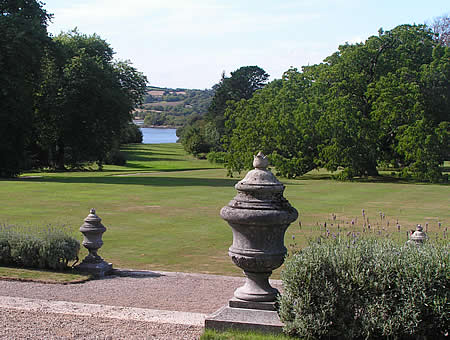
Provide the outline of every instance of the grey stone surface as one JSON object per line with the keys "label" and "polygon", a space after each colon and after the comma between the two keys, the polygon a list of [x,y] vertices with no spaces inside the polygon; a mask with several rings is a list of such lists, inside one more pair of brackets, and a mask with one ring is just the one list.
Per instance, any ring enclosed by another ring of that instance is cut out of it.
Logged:
{"label": "grey stone surface", "polygon": [[241,300],[234,297],[233,298],[229,300],[229,307],[236,308],[253,309],[262,310],[273,311],[277,311],[276,304],[276,302],[258,302]]}
{"label": "grey stone surface", "polygon": [[283,196],[285,188],[267,168],[268,164],[267,157],[260,153],[254,157],[253,165],[255,169],[248,172],[244,179],[237,183],[235,187],[238,193],[220,212],[221,217],[229,223],[233,233],[233,242],[229,250],[229,255],[234,263],[243,270],[246,276],[246,283],[235,291],[234,296],[241,300],[260,302],[266,302],[275,301],[278,294],[277,290],[271,287],[268,280],[273,270],[281,266],[287,251],[284,245],[284,234],[290,223],[297,219],[298,213]]}
{"label": "grey stone surface", "polygon": [[234,329],[245,330],[255,330],[270,333],[281,333],[283,326],[276,311],[272,311],[256,309],[236,308],[225,306],[220,309],[205,319],[205,328],[220,330]]}
{"label": "grey stone surface", "polygon": [[75,269],[81,272],[88,273],[93,275],[97,277],[104,277],[104,276],[112,273],[113,271],[112,264],[105,261],[103,261],[99,263],[92,263],[84,261],[79,265],[75,267]]}

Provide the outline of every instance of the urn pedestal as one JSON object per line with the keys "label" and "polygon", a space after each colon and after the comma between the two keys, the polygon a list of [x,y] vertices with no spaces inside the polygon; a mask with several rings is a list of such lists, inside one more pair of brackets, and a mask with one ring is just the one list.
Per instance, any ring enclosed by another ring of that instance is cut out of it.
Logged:
{"label": "urn pedestal", "polygon": [[298,213],[283,196],[285,188],[267,168],[269,160],[260,152],[254,159],[253,165],[255,169],[250,171],[235,187],[238,193],[220,212],[221,217],[229,223],[233,233],[233,242],[228,251],[233,263],[243,270],[246,277],[245,284],[237,289],[228,305],[224,307],[206,319],[205,328],[223,329],[227,328],[256,329],[273,332],[280,332],[282,325],[278,317],[275,304],[279,291],[270,285],[269,278],[273,270],[281,266],[287,251],[284,245],[284,238],[285,232],[289,225],[298,218]]}
{"label": "urn pedestal", "polygon": [[91,209],[89,215],[84,220],[83,224],[79,230],[84,236],[82,244],[84,247],[88,249],[89,253],[85,258],[80,265],[76,266],[75,269],[79,271],[88,273],[98,277],[102,277],[112,272],[112,264],[107,262],[97,253],[99,248],[103,246],[102,236],[106,229],[101,223],[101,218],[96,215],[95,209]]}

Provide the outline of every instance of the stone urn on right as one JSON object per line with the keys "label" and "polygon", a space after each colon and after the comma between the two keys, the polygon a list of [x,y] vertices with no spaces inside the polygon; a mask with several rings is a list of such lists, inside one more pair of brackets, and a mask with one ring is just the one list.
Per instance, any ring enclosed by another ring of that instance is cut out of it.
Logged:
{"label": "stone urn on right", "polygon": [[229,250],[229,255],[234,263],[243,270],[247,280],[244,285],[236,290],[234,295],[237,299],[250,302],[274,302],[279,294],[278,290],[272,287],[269,282],[269,278],[273,270],[279,267],[283,264],[287,250],[284,244],[285,231],[291,223],[297,219],[298,213],[283,196],[285,187],[267,168],[269,164],[267,157],[260,153],[253,160],[254,169],[248,172],[244,179],[237,183],[235,187],[238,193],[220,212],[221,217],[229,223],[233,233],[233,242]]}

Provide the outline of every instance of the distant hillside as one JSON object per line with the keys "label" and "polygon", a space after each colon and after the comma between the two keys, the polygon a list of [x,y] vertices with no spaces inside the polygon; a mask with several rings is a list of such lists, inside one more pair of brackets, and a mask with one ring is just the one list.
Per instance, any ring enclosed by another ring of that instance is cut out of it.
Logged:
{"label": "distant hillside", "polygon": [[180,89],[164,88],[149,86],[147,89],[147,95],[144,100],[144,104],[134,112],[135,119],[144,119],[144,126],[171,126],[175,127],[182,126],[189,117],[194,114],[202,115],[206,113],[213,96],[213,90]]}

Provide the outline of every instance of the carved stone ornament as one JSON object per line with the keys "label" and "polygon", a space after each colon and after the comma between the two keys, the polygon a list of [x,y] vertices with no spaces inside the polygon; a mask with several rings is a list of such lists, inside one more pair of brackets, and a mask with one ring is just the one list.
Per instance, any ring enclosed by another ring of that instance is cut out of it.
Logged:
{"label": "carved stone ornament", "polygon": [[428,237],[424,231],[423,233],[423,228],[420,224],[416,226],[416,231],[414,231],[410,237],[407,243],[409,244],[413,244],[420,245],[424,243],[427,239]]}
{"label": "carved stone ornament", "polygon": [[235,187],[238,193],[220,212],[221,217],[229,223],[233,233],[233,243],[229,250],[229,255],[234,263],[244,271],[246,278],[244,286],[237,289],[234,294],[237,299],[258,302],[270,302],[275,301],[278,294],[278,290],[270,286],[268,279],[273,270],[281,266],[287,251],[284,245],[284,238],[285,232],[289,225],[298,218],[298,213],[283,196],[285,188],[267,168],[269,164],[267,157],[260,152],[254,158],[253,165],[255,169],[248,172],[244,179],[237,183]]}
{"label": "carved stone ornament", "polygon": [[101,218],[96,215],[95,209],[91,209],[89,215],[85,218],[83,223],[79,230],[83,234],[84,238],[82,244],[86,248],[88,249],[89,253],[85,258],[80,265],[76,267],[78,270],[88,272],[98,276],[103,276],[111,271],[112,271],[112,264],[105,262],[103,258],[97,254],[98,250],[103,245],[102,236],[106,229],[101,222]]}

